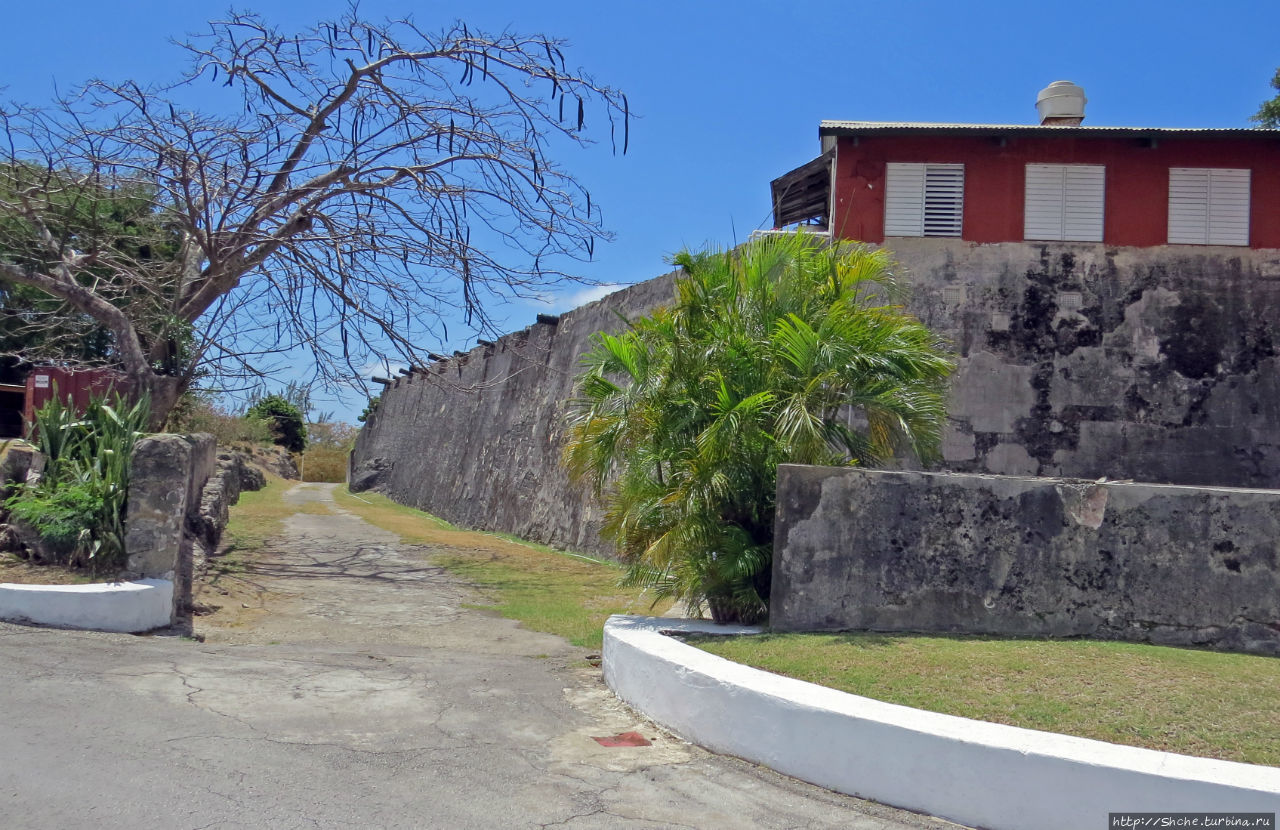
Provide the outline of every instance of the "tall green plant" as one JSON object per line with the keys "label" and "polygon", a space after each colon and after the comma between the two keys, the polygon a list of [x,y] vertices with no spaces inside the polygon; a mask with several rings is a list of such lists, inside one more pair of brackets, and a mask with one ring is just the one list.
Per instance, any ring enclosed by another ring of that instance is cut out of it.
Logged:
{"label": "tall green plant", "polygon": [[117,396],[112,406],[100,398],[92,398],[81,416],[54,391],[54,396],[35,413],[34,438],[47,460],[42,479],[34,485],[23,485],[7,504],[16,517],[33,525],[60,561],[96,572],[122,568],[125,562],[125,526],[131,453],[138,437],[144,432],[151,409],[146,396],[129,404]]}
{"label": "tall green plant", "polygon": [[731,252],[680,253],[674,260],[685,272],[676,280],[674,304],[634,323],[621,335],[598,334],[586,356],[570,423],[566,462],[574,478],[591,483],[606,501],[606,530],[630,565],[628,580],[709,608],[717,619],[755,622],[766,616],[772,555],[777,464],[877,464],[904,448],[927,460],[935,455],[945,417],[945,388],[954,363],[939,338],[892,301],[898,292],[889,255],[860,246],[837,250],[815,237],[799,234],[759,239]]}

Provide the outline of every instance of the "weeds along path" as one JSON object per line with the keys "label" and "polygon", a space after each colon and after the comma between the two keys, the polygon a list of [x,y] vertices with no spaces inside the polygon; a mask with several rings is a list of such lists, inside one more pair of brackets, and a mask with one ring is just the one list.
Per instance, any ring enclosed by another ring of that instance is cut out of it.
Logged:
{"label": "weeds along path", "polygon": [[[940,822],[820,790],[734,759],[713,756],[663,733],[612,698],[587,659],[589,652],[551,634],[533,632],[480,607],[486,595],[431,563],[459,554],[500,557],[503,540],[451,530],[429,545],[405,543],[406,534],[379,529],[336,502],[332,484],[278,485],[237,508],[241,548],[214,562],[199,599],[217,610],[195,619],[203,641],[74,632],[0,625],[0,696],[7,704],[0,726],[0,827],[537,828],[541,827],[848,828],[941,827]],[[604,747],[593,739],[636,730],[652,741],[648,747]],[[543,552],[551,571],[562,557]],[[542,583],[513,579],[528,590]]]}

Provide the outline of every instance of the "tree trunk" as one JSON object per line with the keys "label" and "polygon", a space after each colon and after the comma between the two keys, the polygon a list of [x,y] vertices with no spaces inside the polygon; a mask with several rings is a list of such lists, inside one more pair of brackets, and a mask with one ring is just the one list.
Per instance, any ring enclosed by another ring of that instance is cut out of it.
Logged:
{"label": "tree trunk", "polygon": [[148,425],[149,430],[157,432],[162,431],[169,416],[183,390],[183,380],[178,377],[161,375],[149,370],[139,373],[130,373],[129,378],[134,390],[140,394],[148,394],[151,412]]}

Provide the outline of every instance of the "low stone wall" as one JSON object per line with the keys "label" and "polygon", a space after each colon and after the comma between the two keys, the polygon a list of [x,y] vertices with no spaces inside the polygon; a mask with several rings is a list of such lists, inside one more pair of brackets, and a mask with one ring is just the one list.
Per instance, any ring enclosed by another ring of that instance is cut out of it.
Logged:
{"label": "low stone wall", "polygon": [[1280,655],[1280,572],[1276,546],[1280,536],[1280,491],[913,472],[893,472],[784,465],[779,468],[777,521],[770,623],[776,630],[869,630],[980,633],[1060,637],[1083,636],[1208,647]]}
{"label": "low stone wall", "polygon": [[174,582],[163,579],[145,579],[136,581],[71,585],[0,584],[0,619],[50,626],[127,633],[140,633],[172,624]]}

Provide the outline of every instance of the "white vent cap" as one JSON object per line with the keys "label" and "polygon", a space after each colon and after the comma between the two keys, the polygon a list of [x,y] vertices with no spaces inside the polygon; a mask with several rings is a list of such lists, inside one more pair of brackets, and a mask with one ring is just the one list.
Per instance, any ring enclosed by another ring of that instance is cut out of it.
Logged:
{"label": "white vent cap", "polygon": [[1041,124],[1055,124],[1070,123],[1079,124],[1084,119],[1084,108],[1087,100],[1081,87],[1069,81],[1055,81],[1038,93],[1036,104]]}

